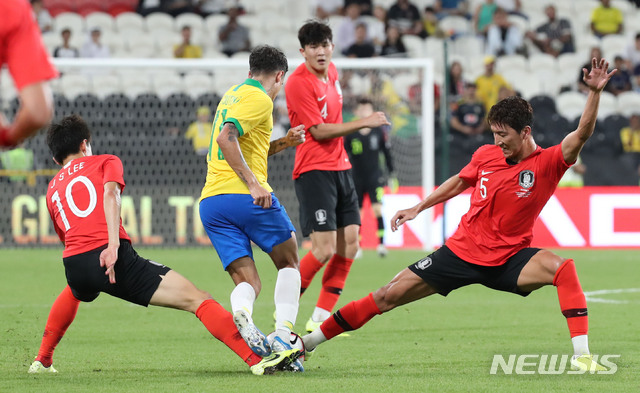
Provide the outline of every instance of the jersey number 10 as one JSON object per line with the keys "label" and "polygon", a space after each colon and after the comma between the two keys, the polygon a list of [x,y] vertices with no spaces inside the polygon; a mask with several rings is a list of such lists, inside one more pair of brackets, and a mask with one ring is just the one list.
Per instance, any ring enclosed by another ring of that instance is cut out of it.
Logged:
{"label": "jersey number 10", "polygon": [[[70,211],[76,216],[82,218],[86,217],[92,213],[97,204],[97,193],[95,187],[86,176],[79,176],[70,181],[65,190],[65,196]],[[72,190],[73,186],[79,182],[85,185],[89,194],[89,203],[86,209],[82,210],[76,204],[73,197]],[[58,191],[55,191],[51,197],[51,201],[55,203],[57,207],[64,225],[65,232],[70,229],[70,225],[66,215],[64,207],[62,204]]]}

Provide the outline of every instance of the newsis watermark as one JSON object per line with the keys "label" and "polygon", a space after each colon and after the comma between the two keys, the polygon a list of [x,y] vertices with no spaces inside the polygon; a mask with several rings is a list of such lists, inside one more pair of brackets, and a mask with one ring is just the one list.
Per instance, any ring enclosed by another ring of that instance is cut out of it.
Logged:
{"label": "newsis watermark", "polygon": [[616,362],[621,355],[607,354],[609,355],[593,355],[593,361],[597,362],[608,370],[601,371],[596,371],[594,362],[591,369],[573,369],[571,363],[571,356],[566,354],[562,355],[552,354],[536,354],[508,355],[494,354],[490,370],[490,375],[503,374],[509,375],[513,374],[520,375],[543,374],[551,375],[564,374],[615,374],[618,368]]}

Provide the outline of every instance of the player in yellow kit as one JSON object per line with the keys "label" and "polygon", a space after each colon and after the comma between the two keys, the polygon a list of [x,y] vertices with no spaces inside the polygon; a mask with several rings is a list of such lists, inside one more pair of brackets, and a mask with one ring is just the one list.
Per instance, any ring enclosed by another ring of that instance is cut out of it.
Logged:
{"label": "player in yellow kit", "polygon": [[[270,143],[273,124],[273,101],[282,87],[288,67],[287,59],[279,49],[264,45],[256,48],[251,52],[249,78],[242,83],[231,87],[220,100],[213,122],[213,131],[208,156],[208,169],[206,182],[201,194],[200,211],[202,223],[226,270],[236,285],[230,297],[234,320],[241,335],[256,354],[263,356],[273,356],[274,367],[266,372],[284,369],[303,371],[301,363],[296,359],[302,352],[289,346],[291,331],[297,317],[300,281],[297,245],[294,228],[284,208],[277,199],[267,181],[267,157],[287,148],[304,142],[304,127],[300,126],[290,129],[285,137]],[[256,244],[271,257],[278,271],[274,296],[276,311],[276,335],[272,342],[254,325],[252,318],[253,304],[262,287],[253,258],[251,242]]]}

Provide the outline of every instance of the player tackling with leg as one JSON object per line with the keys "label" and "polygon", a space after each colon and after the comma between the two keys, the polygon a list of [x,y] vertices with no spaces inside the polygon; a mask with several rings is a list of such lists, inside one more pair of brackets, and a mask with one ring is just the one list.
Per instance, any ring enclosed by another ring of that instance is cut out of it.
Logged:
{"label": "player tackling with leg", "polygon": [[[301,364],[289,345],[291,333],[297,317],[300,288],[300,274],[298,268],[298,251],[294,228],[284,208],[279,202],[267,181],[267,156],[304,142],[304,126],[300,125],[289,130],[285,137],[270,143],[273,124],[273,101],[283,86],[288,63],[284,54],[276,48],[263,45],[253,49],[249,57],[250,76],[242,83],[231,87],[223,96],[218,106],[214,120],[208,160],[207,179],[201,195],[200,214],[203,225],[226,270],[236,285],[230,297],[233,316],[241,335],[256,354],[267,357],[272,351],[280,356],[290,356],[295,363],[296,371],[303,371]],[[276,313],[276,335],[272,343],[255,325],[252,319],[254,302],[261,289],[261,282],[254,262],[251,241],[256,244],[271,257],[278,271],[274,294]]]}
{"label": "player tackling with leg", "polygon": [[63,260],[68,285],[54,302],[47,321],[38,355],[29,369],[29,373],[57,373],[52,364],[53,351],[74,319],[81,301],[92,302],[102,292],[142,306],[154,305],[184,310],[195,314],[211,334],[229,347],[249,365],[254,374],[270,373],[286,366],[295,359],[293,351],[285,356],[260,357],[255,355],[238,333],[231,314],[207,293],[196,288],[189,280],[167,267],[139,256],[133,248],[128,235],[122,225],[120,215],[120,195],[125,186],[121,160],[113,155],[92,155],[90,129],[78,115],[70,115],[48,129],[47,142],[55,160],[62,168],[49,183],[47,195],[47,206],[56,231],[64,245]]}
{"label": "player tackling with leg", "polygon": [[440,249],[403,270],[385,286],[361,299],[348,304],[336,312],[316,330],[303,338],[306,348],[312,351],[319,344],[345,331],[358,329],[376,315],[436,293],[446,296],[451,291],[470,284],[479,283],[493,289],[515,293],[524,296],[546,285],[556,285],[561,311],[566,318],[574,350],[571,362],[573,368],[599,371],[605,369],[593,360],[588,347],[588,328],[587,305],[572,259],[565,259],[549,251],[530,247],[533,225],[566,170],[575,163],[584,144],[594,131],[601,92],[615,71],[607,73],[608,63],[603,59],[599,61],[593,58],[591,71],[583,70],[583,78],[590,90],[584,111],[576,130],[568,134],[559,145],[544,149],[536,145],[531,132],[533,114],[529,103],[518,97],[510,97],[499,102],[490,109],[488,121],[494,136],[495,144],[482,146],[474,154],[470,163],[416,206],[397,212],[392,219],[391,227],[394,231],[405,222],[414,218],[422,211],[452,198],[472,186],[470,209],[462,218],[457,230]]}

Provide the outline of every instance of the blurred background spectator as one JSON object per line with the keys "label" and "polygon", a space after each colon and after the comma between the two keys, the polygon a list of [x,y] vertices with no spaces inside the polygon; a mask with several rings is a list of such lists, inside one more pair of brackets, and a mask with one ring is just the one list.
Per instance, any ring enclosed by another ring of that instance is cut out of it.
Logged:
{"label": "blurred background spectator", "polygon": [[503,9],[510,15],[516,15],[521,16],[526,18],[526,15],[522,13],[522,5],[521,0],[495,0],[497,7]]}
{"label": "blurred background spectator", "polygon": [[[0,162],[2,163],[2,167],[7,170],[29,171],[34,169],[34,154],[32,150],[27,148],[23,144],[16,148],[0,153]],[[27,175],[12,175],[8,177],[10,181],[16,183],[24,183],[27,179]]]}
{"label": "blurred background spectator", "polygon": [[197,120],[190,124],[184,136],[186,139],[191,140],[194,151],[199,155],[207,155],[211,138],[212,128],[209,108],[202,106],[197,109]]}
{"label": "blurred background spectator", "polygon": [[374,57],[376,54],[375,48],[373,44],[367,37],[367,24],[361,21],[356,27],[356,31],[355,33],[356,39],[354,43],[345,50],[344,55],[351,58],[367,58]]}
{"label": "blurred background spectator", "polygon": [[473,20],[473,26],[477,34],[481,35],[486,36],[488,28],[493,21],[493,15],[496,11],[497,7],[494,0],[485,0],[484,2],[478,5],[474,13]]}
{"label": "blurred background spectator", "polygon": [[640,65],[640,33],[636,33],[634,41],[628,45],[625,52],[627,65],[627,70],[634,70],[636,66]]}
{"label": "blurred background spectator", "polygon": [[494,104],[498,102],[499,98],[500,89],[504,87],[511,89],[510,84],[499,74],[495,73],[495,57],[490,55],[485,56],[483,61],[485,69],[484,74],[480,75],[475,81],[477,89],[476,93],[479,100],[485,105],[485,109],[487,113]]}
{"label": "blurred background spectator", "polygon": [[451,126],[451,130],[467,136],[471,136],[483,134],[486,129],[486,125],[485,118],[486,114],[484,104],[477,99],[476,83],[471,82],[466,82],[464,88],[464,92],[460,100],[456,103],[455,108],[452,112],[450,122]]}
{"label": "blurred background spectator", "polygon": [[106,58],[110,57],[110,52],[109,47],[101,42],[101,29],[97,27],[93,27],[90,32],[89,38],[82,47],[80,52],[82,57],[89,58]]}
{"label": "blurred background spectator", "polygon": [[219,39],[222,46],[222,52],[230,57],[235,53],[243,51],[250,51],[251,47],[249,32],[248,28],[238,23],[238,17],[240,13],[240,9],[236,7],[233,7],[228,10],[228,16],[229,18],[227,24],[220,27],[219,34]]}
{"label": "blurred background spectator", "polygon": [[[592,63],[591,59],[595,58],[598,62],[602,57],[602,52],[599,47],[592,47],[589,54],[588,59],[580,68],[578,74],[578,78],[577,82],[578,86],[578,91],[586,94],[590,91],[583,80],[583,68],[590,72]],[[607,88],[605,86],[605,91]]]}
{"label": "blurred background spectator", "polygon": [[216,14],[222,14],[227,13],[229,8],[235,7],[241,9],[243,8],[239,0],[197,0],[197,7],[200,15],[205,17],[209,15]]}
{"label": "blurred background spectator", "polygon": [[386,40],[386,24],[387,12],[385,8],[379,5],[376,5],[373,10],[373,14],[374,18],[370,18],[367,20],[368,30],[369,37],[376,47],[378,53],[380,53],[382,47]]}
{"label": "blurred background spectator", "polygon": [[145,16],[155,12],[159,12],[163,11],[161,4],[161,0],[141,0],[138,5],[137,12],[143,16]]}
{"label": "blurred background spectator", "polygon": [[622,56],[618,55],[614,58],[614,63],[612,68],[616,68],[618,71],[611,78],[609,82],[606,90],[617,96],[621,93],[632,90],[632,86],[631,75]]}
{"label": "blurred background spectator", "polygon": [[407,51],[405,46],[402,40],[402,36],[398,28],[394,26],[388,26],[387,31],[386,40],[381,50],[381,56],[390,57],[407,57]]}
{"label": "blurred background spectator", "polygon": [[349,5],[354,4],[358,5],[360,13],[360,15],[364,15],[371,16],[373,11],[373,5],[372,0],[344,0],[344,6],[346,9]]}
{"label": "blurred background spectator", "polygon": [[80,56],[78,49],[70,45],[71,30],[65,27],[61,32],[62,44],[56,47],[53,52],[53,56],[57,58],[76,58]]}
{"label": "blurred background spectator", "polygon": [[174,58],[202,58],[202,48],[198,45],[193,44],[191,41],[191,26],[183,26],[181,30],[182,42],[174,47]]}
{"label": "blurred background spectator", "polygon": [[320,19],[327,19],[333,15],[341,15],[343,12],[344,0],[313,0],[315,5],[315,16]]}
{"label": "blurred background spectator", "polygon": [[618,9],[610,5],[610,0],[600,0],[601,4],[593,10],[591,18],[591,29],[594,34],[599,37],[602,37],[609,34],[621,34],[623,30],[623,24],[624,20],[622,12]]}
{"label": "blurred background spectator", "polygon": [[37,22],[40,29],[41,33],[47,33],[52,31],[53,26],[53,21],[51,16],[47,9],[44,6],[43,0],[31,0],[31,4],[35,18]]}
{"label": "blurred background spectator", "polygon": [[445,37],[447,32],[442,31],[439,26],[439,20],[433,7],[425,7],[424,11],[422,24],[423,30],[420,36],[424,38],[429,37],[436,37],[441,38]]}
{"label": "blurred background spectator", "polygon": [[423,30],[422,23],[422,19],[418,8],[407,0],[399,0],[391,6],[387,15],[389,24],[398,28],[401,34],[406,35],[420,35]]}
{"label": "blurred background spectator", "polygon": [[356,26],[361,22],[360,17],[360,8],[358,4],[353,3],[345,8],[345,16],[338,27],[337,32],[335,32],[334,42],[338,51],[344,53],[356,40]]}
{"label": "blurred background spectator", "polygon": [[634,168],[637,168],[638,175],[640,175],[640,113],[633,113],[629,120],[629,126],[625,127],[620,130],[620,138],[624,155],[630,158],[634,164]]}
{"label": "blurred background spectator", "polygon": [[556,14],[556,10],[555,6],[551,4],[545,7],[545,13],[549,20],[536,28],[535,31],[528,31],[525,36],[539,49],[544,53],[549,54],[556,57],[560,54],[574,52],[574,45],[572,31],[570,21],[564,18],[558,18]]}
{"label": "blurred background spectator", "polygon": [[451,15],[466,17],[464,18],[469,18],[469,11],[468,9],[469,5],[467,0],[436,0],[434,4],[433,3],[433,8],[438,18],[441,19],[447,16],[453,16]]}
{"label": "blurred background spectator", "polygon": [[512,55],[521,50],[523,45],[522,34],[518,26],[512,23],[508,18],[507,12],[499,7],[495,12],[493,18],[493,23],[489,26],[487,31],[486,54],[494,56]]}
{"label": "blurred background spectator", "polygon": [[[461,99],[462,95],[465,90],[465,83],[463,79],[463,69],[461,64],[458,60],[451,63],[448,71],[449,75],[449,92],[450,102],[456,102]],[[474,83],[473,89],[475,95],[476,87]]]}

